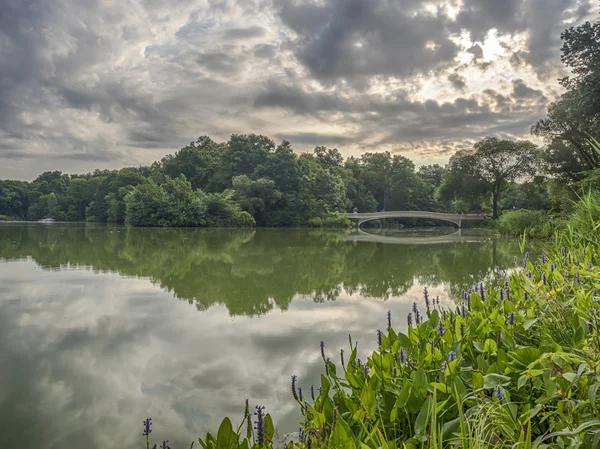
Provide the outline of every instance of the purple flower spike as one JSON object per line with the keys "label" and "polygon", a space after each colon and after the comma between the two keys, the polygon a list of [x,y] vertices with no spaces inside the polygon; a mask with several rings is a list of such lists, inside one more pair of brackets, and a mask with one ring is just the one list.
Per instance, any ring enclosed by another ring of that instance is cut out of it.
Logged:
{"label": "purple flower spike", "polygon": [[151,418],[147,418],[147,419],[143,421],[144,428],[143,432],[143,436],[147,436],[152,432],[151,428],[152,424],[152,422]]}
{"label": "purple flower spike", "polygon": [[441,338],[444,335],[446,330],[444,325],[442,321],[440,321],[438,325],[438,334]]}
{"label": "purple flower spike", "polygon": [[417,304],[415,301],[413,304],[413,313],[417,314],[418,313],[418,309]]}
{"label": "purple flower spike", "polygon": [[401,349],[399,353],[399,360],[401,364],[402,364],[406,363],[407,359],[407,353],[405,349]]}
{"label": "purple flower spike", "polygon": [[560,251],[562,256],[564,257],[565,255],[565,248],[563,247],[561,247]]}
{"label": "purple flower spike", "polygon": [[444,374],[446,370],[447,366],[447,362],[445,360],[443,363],[442,361],[441,368],[441,373]]}
{"label": "purple flower spike", "polygon": [[341,348],[340,353],[341,363],[343,367],[344,365],[344,350],[342,349]]}
{"label": "purple flower spike", "polygon": [[457,356],[455,352],[453,351],[449,351],[448,354],[448,361],[451,362],[455,360],[456,360]]}
{"label": "purple flower spike", "polygon": [[370,370],[369,366],[365,364],[363,368],[363,373],[366,379],[368,379]]}
{"label": "purple flower spike", "polygon": [[500,289],[499,292],[499,299],[500,301],[504,301],[505,300],[504,289]]}
{"label": "purple flower spike", "polygon": [[168,446],[169,440],[164,440],[161,446],[159,447],[162,449],[170,449],[170,448],[169,444]]}
{"label": "purple flower spike", "polygon": [[412,313],[409,313],[407,316],[408,328],[412,327]]}
{"label": "purple flower spike", "polygon": [[516,316],[515,312],[510,312],[509,315],[508,320],[508,324],[510,325],[514,325],[516,320],[515,321]]}
{"label": "purple flower spike", "polygon": [[396,378],[397,378],[397,368],[395,367],[393,367],[393,377]]}
{"label": "purple flower spike", "polygon": [[388,310],[387,315],[388,327],[388,331],[390,330],[392,326],[391,323],[391,311]]}
{"label": "purple flower spike", "polygon": [[304,431],[302,427],[298,427],[298,438],[301,443],[304,442],[305,435]]}
{"label": "purple flower spike", "polygon": [[324,341],[320,341],[320,347],[322,358],[325,359],[324,347],[325,347]]}
{"label": "purple flower spike", "polygon": [[497,399],[502,403],[504,403],[506,397],[506,393],[503,387],[501,386],[497,386],[494,391],[494,394]]}
{"label": "purple flower spike", "polygon": [[377,332],[377,343],[380,348],[382,345],[382,333],[380,329],[378,329]]}
{"label": "purple flower spike", "polygon": [[460,309],[461,315],[464,318],[466,318],[466,314],[467,314],[465,305],[463,303],[461,306],[461,311]]}
{"label": "purple flower spike", "polygon": [[291,378],[291,389],[293,397],[297,402],[299,399],[296,389],[296,385],[297,377],[296,375],[292,375]]}
{"label": "purple flower spike", "polygon": [[265,406],[256,406],[255,409],[254,415],[257,417],[255,422],[256,438],[258,446],[263,446],[264,444],[266,429],[264,418],[265,416],[264,412]]}

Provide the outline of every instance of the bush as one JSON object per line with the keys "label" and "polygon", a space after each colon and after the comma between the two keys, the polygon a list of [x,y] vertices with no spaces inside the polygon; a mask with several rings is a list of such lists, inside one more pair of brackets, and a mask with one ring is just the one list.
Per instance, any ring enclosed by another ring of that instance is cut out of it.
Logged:
{"label": "bush", "polygon": [[206,194],[200,190],[193,190],[190,183],[183,176],[173,180],[169,179],[162,185],[150,182],[138,185],[125,197],[126,209],[126,223],[135,226],[219,227],[250,227],[255,225],[255,220],[250,214],[241,210],[238,204],[233,201],[229,193]]}
{"label": "bush", "polygon": [[322,222],[321,218],[317,217],[313,217],[315,218],[310,218],[307,223],[309,227],[316,228],[318,228],[322,226]]}
{"label": "bush", "polygon": [[[522,235],[526,231],[529,236],[535,235],[539,238],[547,238],[551,236],[553,232],[548,224],[549,219],[546,213],[541,211],[534,211],[523,209],[504,212],[500,218],[498,224],[498,228],[501,234],[505,235],[518,236]],[[544,232],[549,232],[545,236]]]}
{"label": "bush", "polygon": [[347,218],[345,214],[332,213],[325,217],[322,222],[322,226],[326,228],[346,229],[352,226],[352,222]]}

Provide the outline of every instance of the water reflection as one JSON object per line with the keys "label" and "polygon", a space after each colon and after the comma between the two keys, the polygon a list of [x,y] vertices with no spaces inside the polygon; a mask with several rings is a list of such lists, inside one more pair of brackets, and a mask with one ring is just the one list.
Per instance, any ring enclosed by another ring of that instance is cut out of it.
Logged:
{"label": "water reflection", "polygon": [[[78,226],[5,226],[0,229],[0,258],[11,260],[30,257],[45,269],[59,269],[66,266],[87,266],[98,272],[113,272],[128,276],[147,277],[179,298],[194,303],[200,311],[217,304],[225,305],[232,315],[262,315],[275,307],[285,311],[296,294],[311,295],[316,303],[337,299],[342,289],[356,294],[387,299],[393,296],[401,296],[417,282],[432,285],[447,284],[454,293],[471,285],[473,276],[480,270],[510,264],[518,249],[516,241],[502,241],[475,234],[431,236],[390,236],[297,230],[251,230],[245,231],[178,229],[131,229],[120,227]],[[404,243],[400,249],[383,243]]]}
{"label": "water reflection", "polygon": [[361,358],[375,347],[375,329],[385,326],[386,311],[391,309],[395,326],[403,330],[412,301],[420,301],[423,285],[444,299],[471,283],[478,270],[511,263],[518,249],[512,242],[497,241],[440,243],[431,245],[392,245],[353,241],[349,234],[290,230],[229,231],[217,230],[135,229],[89,226],[0,226],[0,435],[0,447],[80,449],[140,447],[142,420],[150,415],[155,423],[154,436],[171,440],[173,447],[189,447],[189,442],[204,431],[216,428],[221,417],[229,415],[239,422],[245,397],[253,404],[264,404],[275,417],[280,434],[294,430],[299,417],[289,394],[289,376],[296,373],[306,392],[323,370],[318,341],[325,340],[327,355],[337,361],[339,349],[347,346],[348,332],[359,342]]}

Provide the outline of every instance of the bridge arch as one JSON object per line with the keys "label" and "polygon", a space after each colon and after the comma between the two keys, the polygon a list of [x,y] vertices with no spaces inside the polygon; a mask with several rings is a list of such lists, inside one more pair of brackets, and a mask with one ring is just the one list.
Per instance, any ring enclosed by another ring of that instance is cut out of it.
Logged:
{"label": "bridge arch", "polygon": [[348,218],[358,220],[358,228],[364,223],[371,221],[388,218],[414,218],[429,219],[443,221],[455,224],[460,228],[467,222],[472,221],[482,221],[489,218],[484,215],[460,214],[453,214],[423,211],[387,211],[385,212],[359,213],[354,212],[346,214]]}
{"label": "bridge arch", "polygon": [[[426,219],[430,219],[432,218],[418,217],[406,217],[400,216],[394,217],[388,216],[386,217],[373,217],[361,219],[359,219],[358,223],[358,227],[359,229],[362,224],[372,221],[384,219],[389,218],[415,218]],[[437,218],[434,220],[442,221],[454,224],[455,225],[459,228],[461,228],[462,224],[460,220],[456,221],[452,219],[442,218]]]}

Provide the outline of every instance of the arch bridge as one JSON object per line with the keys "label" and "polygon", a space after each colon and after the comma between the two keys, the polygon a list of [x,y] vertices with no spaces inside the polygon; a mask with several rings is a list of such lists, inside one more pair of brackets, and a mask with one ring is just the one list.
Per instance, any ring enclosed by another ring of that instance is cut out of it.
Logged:
{"label": "arch bridge", "polygon": [[379,212],[359,213],[353,212],[347,213],[347,218],[358,220],[358,228],[364,223],[370,221],[389,218],[418,218],[444,221],[452,223],[456,225],[461,229],[465,223],[483,221],[489,219],[486,215],[476,214],[452,214],[435,212],[421,211],[386,211],[384,212]]}

